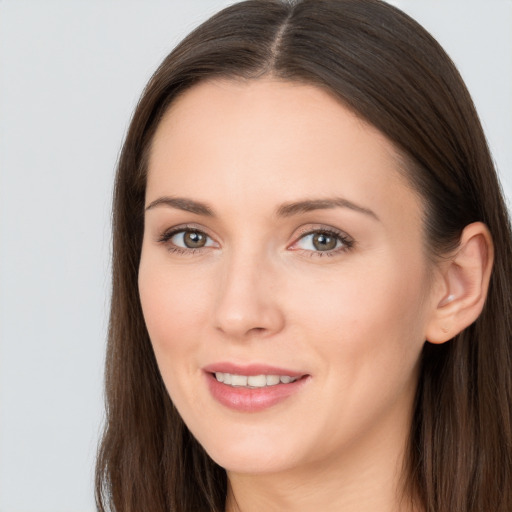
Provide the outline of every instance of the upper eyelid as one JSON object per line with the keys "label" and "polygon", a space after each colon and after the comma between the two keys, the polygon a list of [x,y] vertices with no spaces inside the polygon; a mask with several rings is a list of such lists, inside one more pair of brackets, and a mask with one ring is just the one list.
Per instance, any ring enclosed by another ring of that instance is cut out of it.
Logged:
{"label": "upper eyelid", "polygon": [[301,238],[307,235],[315,233],[323,232],[332,234],[348,240],[353,241],[353,238],[345,231],[335,227],[327,225],[317,224],[310,224],[301,227],[295,230],[295,234],[291,236],[293,236],[293,240],[292,244],[297,242]]}
{"label": "upper eyelid", "polygon": [[[197,228],[193,226],[178,226],[172,227],[165,230],[158,235],[156,239],[156,243],[166,246],[169,251],[184,254],[190,254],[214,248],[219,247],[219,244],[215,238],[211,236],[203,229]],[[188,231],[197,232],[206,236],[214,244],[210,245],[206,245],[199,247],[182,247],[171,240],[180,233],[184,233]]]}
{"label": "upper eyelid", "polygon": [[[349,234],[342,230],[331,226],[321,225],[313,225],[316,227],[308,226],[304,226],[300,233],[296,234],[292,242],[286,247],[290,250],[301,251],[310,255],[319,257],[326,256],[333,256],[350,250],[354,247],[355,241]],[[299,248],[294,246],[298,245],[302,239],[310,235],[316,234],[317,233],[326,233],[336,237],[344,245],[341,247],[323,251]]]}
{"label": "upper eyelid", "polygon": [[194,231],[202,233],[207,236],[213,240],[216,238],[212,236],[206,228],[193,224],[185,224],[183,225],[179,225],[168,228],[158,232],[157,239],[169,238],[173,236],[178,233],[188,231]]}

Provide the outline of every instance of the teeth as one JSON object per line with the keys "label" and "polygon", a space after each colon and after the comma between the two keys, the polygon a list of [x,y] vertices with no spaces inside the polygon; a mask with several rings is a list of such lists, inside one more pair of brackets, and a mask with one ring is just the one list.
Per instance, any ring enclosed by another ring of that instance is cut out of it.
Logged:
{"label": "teeth", "polygon": [[251,387],[263,387],[267,385],[267,380],[265,375],[259,375],[257,376],[249,376],[247,380],[247,384]]}
{"label": "teeth", "polygon": [[276,375],[268,375],[266,379],[267,385],[268,386],[276,385],[280,383],[280,377]]}
{"label": "teeth", "polygon": [[261,388],[263,387],[276,385],[280,383],[286,384],[291,383],[297,380],[296,378],[288,376],[270,375],[247,376],[220,372],[215,372],[216,381],[236,387]]}
{"label": "teeth", "polygon": [[235,375],[235,374],[231,376],[231,385],[234,386],[241,386],[246,387],[248,379],[247,376],[239,375]]}

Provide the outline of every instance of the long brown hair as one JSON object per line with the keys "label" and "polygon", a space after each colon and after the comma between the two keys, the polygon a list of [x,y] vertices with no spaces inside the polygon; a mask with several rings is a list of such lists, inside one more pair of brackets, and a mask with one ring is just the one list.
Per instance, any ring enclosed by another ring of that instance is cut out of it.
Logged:
{"label": "long brown hair", "polygon": [[252,79],[265,75],[317,85],[331,92],[344,104],[384,133],[404,156],[407,176],[426,204],[425,240],[433,257],[457,245],[462,229],[471,222],[483,221],[489,228],[494,240],[495,262],[486,303],[479,319],[448,343],[437,345],[425,344],[405,469],[407,490],[427,512],[508,512],[512,511],[511,342],[511,294],[512,258],[510,226],[498,179],[474,105],[455,67],[438,43],[418,24],[396,8],[377,0],[250,0],[226,8],[195,30],[165,59],[148,84],[135,111],[119,161],[113,209],[113,287],[106,369],[106,425],[97,460],[96,495],[99,511],[154,512],[224,511],[227,484],[225,471],[213,462],[190,434],[170,400],[159,373],[141,311],[137,282],[143,232],[143,214],[148,148],[162,115],[176,96],[201,81],[216,77]]}

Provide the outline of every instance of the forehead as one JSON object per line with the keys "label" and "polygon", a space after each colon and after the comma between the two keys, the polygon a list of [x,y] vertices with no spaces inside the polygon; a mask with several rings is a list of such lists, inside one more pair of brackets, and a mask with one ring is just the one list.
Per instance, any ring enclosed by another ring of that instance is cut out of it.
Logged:
{"label": "forehead", "polygon": [[201,200],[230,201],[246,207],[253,199],[264,197],[273,202],[293,201],[299,196],[327,197],[335,193],[359,202],[382,203],[390,202],[398,193],[414,195],[403,176],[394,146],[381,132],[358,117],[330,94],[315,86],[266,78],[248,81],[228,80],[206,81],[188,90],[173,103],[158,126],[150,152],[147,195],[163,194],[191,195]]}

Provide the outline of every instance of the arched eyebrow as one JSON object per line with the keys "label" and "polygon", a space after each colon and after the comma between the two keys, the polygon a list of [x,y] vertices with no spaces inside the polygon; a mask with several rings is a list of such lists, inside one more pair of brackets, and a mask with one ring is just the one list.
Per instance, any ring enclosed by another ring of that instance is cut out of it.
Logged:
{"label": "arched eyebrow", "polygon": [[[355,211],[369,216],[379,221],[378,216],[370,209],[363,207],[343,198],[336,197],[325,199],[308,199],[294,202],[286,203],[277,208],[276,213],[277,217],[289,217],[305,213],[316,210],[340,208],[348,208]],[[211,207],[205,203],[187,198],[164,196],[153,201],[144,209],[147,211],[159,206],[165,206],[185,211],[203,216],[215,217],[215,213]]]}
{"label": "arched eyebrow", "polygon": [[339,208],[347,208],[374,218],[375,220],[379,220],[378,216],[372,210],[358,205],[346,199],[338,197],[322,199],[308,199],[284,204],[279,207],[276,212],[277,216],[282,217],[288,217],[305,213],[316,210]]}
{"label": "arched eyebrow", "polygon": [[193,213],[199,215],[213,217],[214,213],[211,207],[204,203],[186,198],[164,196],[166,197],[161,197],[151,202],[145,209],[147,211],[159,206],[165,206]]}

